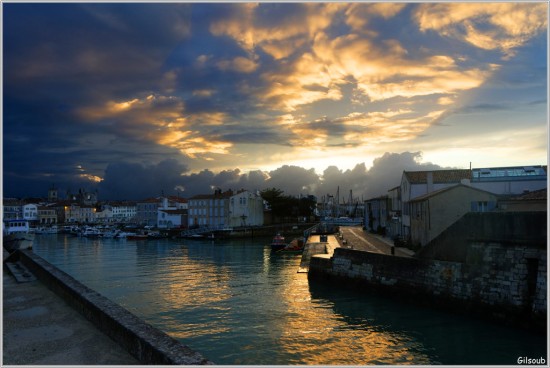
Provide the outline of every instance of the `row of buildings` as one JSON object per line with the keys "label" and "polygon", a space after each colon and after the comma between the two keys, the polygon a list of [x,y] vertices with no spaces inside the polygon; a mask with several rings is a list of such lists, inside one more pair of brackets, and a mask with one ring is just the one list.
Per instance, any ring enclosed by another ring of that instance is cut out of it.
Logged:
{"label": "row of buildings", "polygon": [[[399,185],[388,190],[387,195],[369,199],[348,212],[353,213],[362,213],[364,226],[368,230],[383,233],[393,238],[400,237],[422,247],[468,212],[535,210],[546,210],[547,166],[532,166],[527,167],[510,167],[421,171],[404,171]],[[213,193],[198,195],[187,199],[174,196],[164,196],[133,202],[121,201],[98,204],[96,192],[90,193],[80,189],[77,194],[71,194],[64,200],[60,200],[56,188],[49,189],[47,200],[29,199],[25,201],[3,199],[3,219],[25,219],[37,226],[81,223],[130,223],[161,228],[188,228],[205,227],[218,229],[245,226],[263,226],[268,218],[266,203],[257,192],[242,189],[238,191],[216,189]],[[323,215],[324,206],[320,203],[317,215]]]}
{"label": "row of buildings", "polygon": [[244,226],[258,226],[264,224],[264,201],[258,193],[245,190],[234,192],[230,190],[223,192],[218,189],[212,194],[194,196],[189,199],[173,196],[164,196],[132,202],[126,201],[117,201],[100,204],[93,205],[89,202],[92,197],[80,190],[81,196],[62,200],[58,199],[56,189],[52,188],[49,192],[47,200],[33,199],[22,200],[5,198],[3,202],[3,220],[10,220],[21,219],[28,220],[33,226],[49,226],[58,224],[121,223],[130,223],[167,229],[172,228],[188,228],[199,227],[220,228]]}
{"label": "row of buildings", "polygon": [[399,185],[388,190],[388,194],[365,201],[364,213],[366,229],[410,241],[414,245],[424,246],[449,227],[468,212],[513,211],[547,211],[547,166],[530,166],[528,167],[506,167],[458,170],[404,171]]}

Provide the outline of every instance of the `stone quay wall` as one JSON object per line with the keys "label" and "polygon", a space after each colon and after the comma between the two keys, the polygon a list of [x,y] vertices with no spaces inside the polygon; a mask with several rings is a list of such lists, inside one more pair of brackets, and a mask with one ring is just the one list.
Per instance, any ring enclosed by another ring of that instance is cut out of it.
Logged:
{"label": "stone quay wall", "polygon": [[61,297],[72,307],[90,321],[101,331],[118,343],[143,364],[168,365],[207,365],[214,364],[198,353],[142,320],[122,307],[93,290],[87,287],[34,253],[30,250],[19,250],[9,256],[14,260],[18,260],[46,286]]}
{"label": "stone quay wall", "polygon": [[342,248],[337,248],[330,259],[315,257],[311,258],[308,276],[311,281],[322,280],[344,281],[355,285],[366,292],[373,291],[381,292],[390,296],[464,312],[479,314],[511,324],[546,331],[547,293],[547,269],[546,250],[526,246],[484,242],[471,244],[472,250],[469,254],[469,262],[455,262],[391,256]]}

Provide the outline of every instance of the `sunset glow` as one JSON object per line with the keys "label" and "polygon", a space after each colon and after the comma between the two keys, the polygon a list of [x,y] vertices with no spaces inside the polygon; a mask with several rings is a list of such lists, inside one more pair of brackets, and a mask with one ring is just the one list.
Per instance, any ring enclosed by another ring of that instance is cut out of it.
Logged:
{"label": "sunset glow", "polygon": [[[191,194],[201,189],[190,184],[195,180],[213,185],[257,184],[248,173],[255,170],[258,180],[281,166],[300,166],[306,174],[312,168],[323,182],[323,173],[331,166],[351,173],[357,165],[367,175],[383,157],[407,158],[409,164],[467,168],[471,162],[479,166],[541,165],[547,164],[547,54],[548,6],[547,2],[485,3],[199,3],[47,4],[3,3],[4,65],[3,139],[4,149],[4,194],[14,196],[42,192],[53,182],[67,186],[103,185],[106,194],[116,168],[135,168],[159,175],[169,168],[177,171],[167,190],[182,186]],[[78,163],[86,167],[86,173],[70,170]],[[46,180],[34,168],[51,174]],[[406,166],[398,164],[394,169],[400,173]],[[364,195],[377,195],[384,190],[373,191]]]}

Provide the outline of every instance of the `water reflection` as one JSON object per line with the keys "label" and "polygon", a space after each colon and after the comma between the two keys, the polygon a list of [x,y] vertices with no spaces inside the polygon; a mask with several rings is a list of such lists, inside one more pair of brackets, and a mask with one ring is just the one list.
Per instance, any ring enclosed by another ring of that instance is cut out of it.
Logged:
{"label": "water reflection", "polygon": [[465,365],[514,365],[521,351],[527,356],[546,356],[547,338],[522,330],[509,328],[496,323],[468,316],[392,300],[365,292],[359,293],[357,291],[313,282],[309,287],[312,295],[312,303],[326,304],[331,303],[334,314],[340,317],[351,330],[368,331],[368,335],[382,334],[390,343],[381,350],[382,355],[392,355],[391,359],[373,360],[363,364],[394,363]]}
{"label": "water reflection", "polygon": [[191,347],[218,364],[278,365],[299,364],[325,365],[424,364],[515,364],[518,356],[546,356],[546,340],[511,329],[486,324],[464,317],[416,307],[319,283],[309,285],[306,274],[298,274],[299,255],[272,254],[268,245],[269,239],[219,242],[162,240],[142,242],[107,239],[92,241],[60,235],[57,239],[38,238],[34,248],[35,252],[85,284],[125,307],[148,322]]}

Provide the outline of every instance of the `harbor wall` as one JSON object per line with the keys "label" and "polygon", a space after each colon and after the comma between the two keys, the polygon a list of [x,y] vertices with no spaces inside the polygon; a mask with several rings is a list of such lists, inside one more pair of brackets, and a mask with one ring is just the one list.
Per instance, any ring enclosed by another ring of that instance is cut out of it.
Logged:
{"label": "harbor wall", "polygon": [[532,248],[547,249],[547,211],[538,211],[536,212],[502,212],[468,213],[422,248],[417,254],[418,258],[434,259],[461,262],[468,262],[468,258],[471,251],[471,244],[494,243],[516,245],[525,245]]}
{"label": "harbor wall", "polygon": [[91,322],[101,331],[118,343],[143,364],[168,365],[201,365],[214,364],[201,355],[163,332],[148,324],[122,307],[93,290],[87,287],[34,253],[30,250],[19,250],[13,255],[46,286],[62,298],[71,306]]}
{"label": "harbor wall", "polygon": [[495,243],[475,242],[470,245],[474,251],[469,258],[470,263],[400,257],[341,248],[336,248],[332,258],[313,257],[310,262],[308,276],[312,282],[321,280],[353,285],[364,292],[379,292],[389,296],[447,309],[481,315],[508,323],[546,332],[547,308],[547,258],[546,249],[539,249],[521,245]]}

